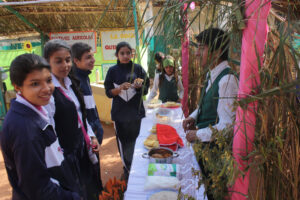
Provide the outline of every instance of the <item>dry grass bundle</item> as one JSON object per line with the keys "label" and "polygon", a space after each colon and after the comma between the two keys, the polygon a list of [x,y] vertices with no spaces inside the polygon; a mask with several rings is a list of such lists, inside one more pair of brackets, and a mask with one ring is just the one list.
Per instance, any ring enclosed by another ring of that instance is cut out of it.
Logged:
{"label": "dry grass bundle", "polygon": [[300,80],[295,80],[295,66],[299,75],[299,70],[295,61],[292,47],[288,45],[288,39],[290,36],[290,30],[286,28],[278,31],[273,31],[269,33],[267,46],[269,51],[266,55],[264,66],[261,70],[261,92],[259,95],[259,104],[257,114],[256,136],[255,147],[255,152],[253,152],[258,163],[253,163],[259,173],[258,187],[255,196],[251,197],[254,199],[283,199],[292,200],[300,198],[300,104],[296,97],[296,91],[295,86],[300,84]]}
{"label": "dry grass bundle", "polygon": [[[296,84],[300,85],[300,80],[295,78],[297,73],[299,76],[299,68],[295,67],[297,63],[296,59],[300,55],[292,47],[291,43],[293,31],[297,30],[296,26],[299,22],[294,20],[299,15],[293,10],[298,10],[299,6],[296,1],[289,1],[289,5],[284,1],[275,1],[275,8],[280,7],[279,15],[292,16],[292,19],[287,18],[287,23],[282,25],[280,21],[275,20],[275,25],[269,35],[265,50],[264,65],[260,68],[261,81],[261,85],[258,89],[259,93],[254,96],[244,99],[236,104],[243,106],[248,103],[258,100],[259,106],[256,114],[257,118],[256,129],[256,138],[254,146],[254,151],[244,159],[253,159],[253,161],[246,169],[253,170],[258,176],[258,184],[255,192],[250,194],[250,199],[299,199],[300,183],[300,148],[299,144],[300,138],[299,133],[300,121],[300,105],[296,97]],[[211,149],[207,148],[203,148],[201,143],[194,146],[195,151],[197,156],[204,158],[207,169],[211,171],[211,179],[206,184],[212,181],[213,185],[213,193],[216,199],[224,199],[228,194],[226,188],[230,186],[234,181],[235,177],[240,173],[234,166],[234,160],[231,155],[232,137],[232,126],[223,131],[214,131],[214,137],[218,147]],[[190,27],[193,27],[193,23],[198,23],[199,32],[204,29],[210,26],[218,26],[228,30],[231,37],[231,58],[239,61],[241,44],[241,29],[244,20],[240,18],[236,11],[243,7],[241,1],[224,1],[201,1],[201,5],[190,20]],[[190,47],[189,84],[189,105],[190,111],[194,110],[198,103],[200,86],[203,81],[204,70],[200,69],[196,58],[193,53],[194,49]],[[184,30],[183,26],[174,26],[177,30],[173,30],[177,35],[166,33],[163,35],[169,39],[178,40],[176,37],[182,37]],[[173,1],[172,7],[162,9],[162,16],[167,12],[169,16],[176,12],[180,9],[181,3]],[[205,10],[210,12],[204,16],[202,14]],[[161,24],[167,18],[161,17]],[[224,19],[228,19],[226,23],[223,23]]]}

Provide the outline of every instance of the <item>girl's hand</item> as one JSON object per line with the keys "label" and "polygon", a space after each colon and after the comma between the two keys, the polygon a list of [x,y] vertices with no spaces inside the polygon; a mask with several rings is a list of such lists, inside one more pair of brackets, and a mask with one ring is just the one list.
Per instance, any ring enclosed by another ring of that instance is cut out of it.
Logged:
{"label": "girl's hand", "polygon": [[132,86],[134,86],[134,88],[138,89],[142,87],[142,84],[138,84],[136,83]]}
{"label": "girl's hand", "polygon": [[142,87],[144,80],[140,78],[138,78],[134,80],[134,86],[133,84],[134,88],[138,89]]}
{"label": "girl's hand", "polygon": [[122,90],[128,90],[131,86],[131,84],[127,82],[125,82],[119,86],[119,89]]}
{"label": "girl's hand", "polygon": [[91,137],[91,141],[92,149],[94,153],[98,153],[100,149],[100,146],[98,141],[96,137]]}

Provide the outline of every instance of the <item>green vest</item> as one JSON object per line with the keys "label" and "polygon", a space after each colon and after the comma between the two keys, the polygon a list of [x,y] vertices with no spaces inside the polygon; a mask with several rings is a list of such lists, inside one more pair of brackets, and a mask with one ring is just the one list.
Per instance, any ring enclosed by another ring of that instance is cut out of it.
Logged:
{"label": "green vest", "polygon": [[196,123],[196,127],[199,129],[205,128],[209,126],[210,125],[214,125],[219,122],[217,110],[219,99],[219,82],[225,75],[233,73],[230,68],[227,68],[222,71],[214,81],[212,84],[210,89],[206,92],[206,89],[208,85],[208,80],[206,80],[205,86],[202,88],[200,100],[198,113]]}
{"label": "green vest", "polygon": [[159,98],[163,103],[168,101],[172,101],[177,102],[179,98],[177,91],[177,86],[175,78],[174,77],[170,80],[172,81],[168,81],[165,77],[161,84],[160,82],[159,91]]}

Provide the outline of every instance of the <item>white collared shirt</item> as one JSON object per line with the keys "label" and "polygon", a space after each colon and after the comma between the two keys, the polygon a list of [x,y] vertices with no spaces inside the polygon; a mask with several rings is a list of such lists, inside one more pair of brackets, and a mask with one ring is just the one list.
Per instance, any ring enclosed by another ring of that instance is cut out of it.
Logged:
{"label": "white collared shirt", "polygon": [[[238,79],[232,74],[228,74],[223,76],[219,82],[219,100],[217,110],[218,116],[220,121],[212,127],[218,130],[223,130],[227,125],[232,124],[235,114],[233,110],[233,104],[237,95],[238,91]],[[212,84],[221,72],[226,68],[230,68],[227,61],[223,61],[213,69],[208,72],[210,74],[210,78],[208,82],[208,86],[206,92],[211,88]],[[207,142],[211,140],[212,130],[208,127],[197,130],[196,136],[203,142]],[[189,116],[196,120],[198,113],[198,108]]]}
{"label": "white collared shirt", "polygon": [[[16,101],[23,104],[24,105],[32,109],[33,110],[43,119],[49,124],[51,124],[50,122],[50,120],[51,122],[50,117],[47,110],[42,106],[41,105],[42,112],[39,110],[29,102],[21,96],[18,94],[16,94]],[[45,113],[42,113],[43,112]]]}
{"label": "white collared shirt", "polygon": [[[63,79],[66,87],[65,89],[59,82],[56,77],[52,74],[52,81],[55,87],[58,87],[62,89],[69,98],[71,98],[74,103],[76,107],[77,112],[82,122],[82,113],[80,108],[80,104],[72,88],[71,87],[72,83],[68,76]],[[45,107],[52,117],[52,121],[53,120],[51,124],[54,126],[55,126],[54,118],[55,110],[55,103],[54,98],[52,95],[49,104],[46,106]],[[87,132],[90,137],[95,137],[95,135],[92,129],[87,120],[86,119],[87,128]],[[78,123],[78,128],[82,127],[81,126],[79,122]]]}
{"label": "white collared shirt", "polygon": [[[161,73],[159,73],[155,74],[155,76],[153,86],[147,100],[149,101],[154,98],[157,94],[157,90],[159,90],[159,77]],[[178,95],[180,99],[182,99],[184,94],[184,90],[181,79],[179,78],[181,77],[178,77],[177,88],[179,93]],[[174,75],[169,76],[166,74],[165,73],[165,77],[167,81],[171,81],[174,76]]]}

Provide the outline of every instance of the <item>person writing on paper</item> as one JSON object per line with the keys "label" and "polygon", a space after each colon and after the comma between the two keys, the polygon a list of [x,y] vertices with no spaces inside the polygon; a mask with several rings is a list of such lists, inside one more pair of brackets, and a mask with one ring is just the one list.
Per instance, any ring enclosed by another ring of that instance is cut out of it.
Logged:
{"label": "person writing on paper", "polygon": [[149,80],[142,66],[135,64],[131,61],[132,55],[132,47],[126,42],[121,42],[117,44],[115,54],[117,58],[117,64],[109,68],[104,83],[106,94],[109,98],[113,98],[111,113],[111,117],[115,124],[115,128],[117,141],[119,150],[123,163],[124,174],[123,178],[127,179],[128,177],[131,166],[136,138],[138,137],[142,118],[145,117],[145,109],[144,109],[142,96],[147,94],[149,86]]}
{"label": "person writing on paper", "polygon": [[157,94],[157,90],[159,90],[159,100],[160,100],[164,103],[168,101],[179,102],[181,101],[184,93],[184,89],[180,77],[178,77],[176,70],[175,62],[173,57],[169,55],[167,55],[165,59],[163,61],[163,68],[161,73],[155,75],[153,87],[151,91],[147,100],[149,101],[153,99]]}
{"label": "person writing on paper", "polygon": [[[216,28],[211,28],[205,30],[199,34],[196,38],[198,42],[198,46],[197,55],[200,59],[200,65],[203,70],[208,70],[205,82],[201,92],[199,107],[187,118],[183,122],[183,128],[187,133],[186,137],[187,141],[192,142],[198,140],[205,144],[214,145],[213,141],[211,141],[212,133],[210,126],[218,130],[224,129],[233,122],[235,114],[233,110],[233,104],[238,92],[238,80],[231,69],[227,62],[228,58],[229,38],[225,32]],[[209,171],[206,170],[202,159],[200,158],[199,163],[204,179],[209,176]],[[208,199],[214,199],[209,186],[208,185],[207,193]]]}
{"label": "person writing on paper", "polygon": [[24,199],[39,200],[57,199],[64,200],[81,200],[79,193],[79,185],[76,185],[76,181],[70,171],[70,167],[66,161],[57,139],[56,133],[50,123],[50,119],[46,110],[43,106],[47,105],[54,89],[51,76],[50,67],[46,60],[37,55],[31,54],[24,54],[15,58],[12,62],[10,68],[10,80],[17,93],[16,98],[11,101],[11,106],[5,118],[1,135],[1,148],[7,173],[12,189],[12,200]]}
{"label": "person writing on paper", "polygon": [[45,44],[44,51],[44,56],[51,66],[53,83],[55,87],[52,97],[49,103],[46,107],[49,112],[54,118],[55,129],[58,137],[59,142],[64,151],[66,159],[72,167],[72,173],[80,183],[83,196],[87,200],[94,200],[98,199],[101,188],[101,184],[99,174],[99,164],[98,159],[95,153],[99,151],[99,144],[86,118],[86,110],[83,96],[79,88],[79,81],[75,78],[74,74],[70,73],[72,64],[71,57],[71,52],[70,48],[66,42],[62,40],[50,40]]}

